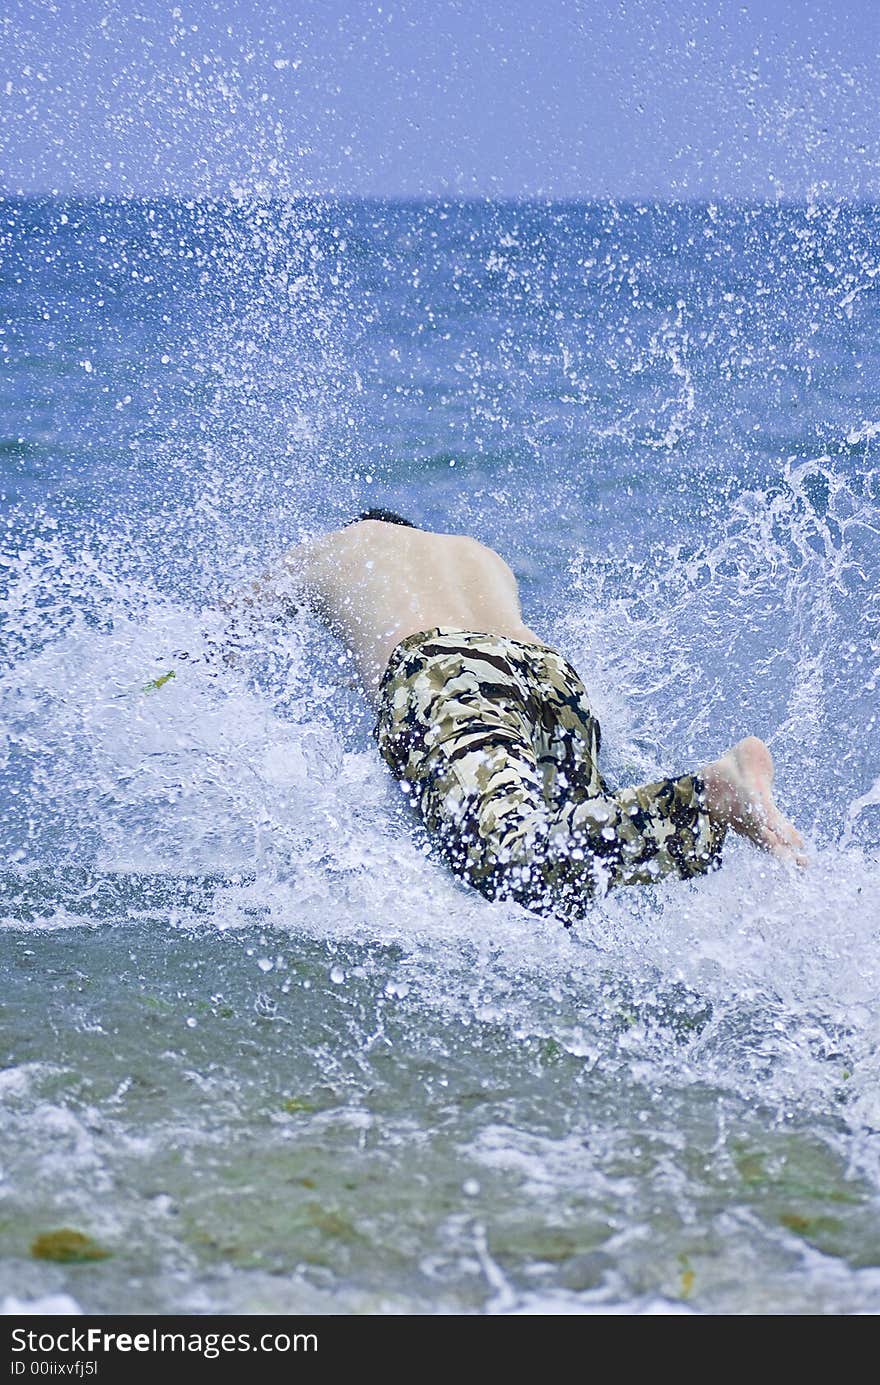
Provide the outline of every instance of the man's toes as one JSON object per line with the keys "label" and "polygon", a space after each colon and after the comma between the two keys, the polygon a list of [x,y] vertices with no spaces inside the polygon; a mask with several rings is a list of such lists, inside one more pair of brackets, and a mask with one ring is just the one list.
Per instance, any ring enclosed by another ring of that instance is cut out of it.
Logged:
{"label": "man's toes", "polygon": [[779,835],[769,823],[763,823],[759,825],[755,835],[755,840],[767,850],[775,853],[780,849],[785,847],[785,843],[782,840]]}
{"label": "man's toes", "polygon": [[809,865],[809,859],[802,848],[803,843],[798,834],[794,833],[798,838],[799,846],[794,843],[791,834],[783,834],[773,831],[768,831],[767,838],[767,848],[773,855],[789,864],[795,864],[802,869]]}
{"label": "man's toes", "polygon": [[784,840],[794,847],[802,848],[805,846],[804,839],[793,823],[786,819],[780,814],[775,827]]}
{"label": "man's toes", "polygon": [[789,865],[796,865],[802,868],[806,867],[808,863],[806,856],[788,843],[779,841],[768,849],[773,856]]}

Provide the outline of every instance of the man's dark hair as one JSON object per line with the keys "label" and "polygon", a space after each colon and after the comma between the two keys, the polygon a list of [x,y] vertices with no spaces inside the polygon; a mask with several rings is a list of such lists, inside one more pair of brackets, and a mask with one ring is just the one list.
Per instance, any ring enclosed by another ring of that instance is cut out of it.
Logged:
{"label": "man's dark hair", "polygon": [[[417,528],[419,527],[407,519],[392,511],[382,508],[372,508],[358,515],[358,520],[373,520],[397,524],[409,527]],[[350,521],[353,523],[358,521]]]}

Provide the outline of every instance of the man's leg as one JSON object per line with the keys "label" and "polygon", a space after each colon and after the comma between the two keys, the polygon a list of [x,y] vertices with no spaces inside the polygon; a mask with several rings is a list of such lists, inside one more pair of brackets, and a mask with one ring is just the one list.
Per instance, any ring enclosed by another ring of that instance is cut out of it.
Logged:
{"label": "man's leg", "polygon": [[396,659],[380,709],[377,731],[382,754],[409,790],[431,833],[454,869],[491,898],[511,898],[533,909],[569,917],[582,913],[593,896],[619,883],[651,883],[672,872],[684,879],[709,869],[716,861],[724,828],[714,831],[701,797],[701,785],[691,776],[610,794],[596,764],[600,733],[581,682],[570,664],[552,650],[488,636],[428,633]]}
{"label": "man's leg", "polygon": [[669,874],[685,880],[718,865],[725,828],[712,822],[698,777],[684,776],[611,793],[604,790],[589,797],[570,797],[552,813],[544,799],[542,775],[534,749],[524,729],[516,731],[502,709],[485,707],[479,720],[459,719],[440,744],[426,754],[409,781],[413,800],[450,865],[489,898],[514,900],[537,911],[569,918],[580,916],[595,897],[620,884],[655,883]]}
{"label": "man's leg", "polygon": [[683,879],[702,874],[718,864],[725,827],[711,821],[700,776],[687,775],[613,792],[608,788],[599,768],[600,729],[581,679],[570,663],[556,651],[538,647],[530,656],[533,683],[540,693],[540,710],[535,722],[534,740],[540,763],[544,768],[551,804],[549,861],[556,865],[572,896],[605,891],[620,884],[649,884],[671,874]]}
{"label": "man's leg", "polygon": [[452,737],[425,759],[424,771],[414,788],[416,800],[426,824],[452,867],[490,899],[513,899],[533,909],[551,906],[555,873],[548,871],[549,814],[542,795],[542,782],[530,741],[488,712],[476,723],[462,723]]}
{"label": "man's leg", "polygon": [[[530,908],[568,918],[582,914],[592,898],[618,884],[653,883],[670,874],[687,879],[717,866],[721,844],[728,826],[761,840],[762,823],[777,836],[785,830],[768,790],[762,800],[755,755],[738,747],[699,775],[687,775],[610,793],[598,771],[599,730],[578,675],[559,654],[487,636],[429,633],[396,661],[379,714],[377,733],[382,754],[411,795],[451,865],[490,898],[512,898]],[[552,809],[545,796],[550,790],[556,799]]]}
{"label": "man's leg", "polygon": [[[541,712],[535,727],[535,747],[553,803],[547,866],[557,880],[566,882],[568,896],[576,902],[579,888],[586,898],[594,888],[604,891],[619,884],[652,883],[670,874],[683,879],[707,872],[720,863],[720,849],[728,827],[782,858],[805,864],[800,835],[778,810],[772,796],[773,765],[768,749],[752,736],[696,775],[686,775],[610,793],[598,768],[600,732],[582,682],[573,667],[557,652],[545,649],[532,653],[533,679],[541,691]],[[568,860],[567,868],[557,869],[561,860]]]}
{"label": "man's leg", "polygon": [[548,840],[549,816],[533,745],[527,708],[529,672],[519,656],[517,643],[463,632],[430,632],[404,644],[383,684],[376,732],[382,756],[403,784],[451,867],[490,898],[513,898],[537,908],[537,895],[547,891],[540,865]]}

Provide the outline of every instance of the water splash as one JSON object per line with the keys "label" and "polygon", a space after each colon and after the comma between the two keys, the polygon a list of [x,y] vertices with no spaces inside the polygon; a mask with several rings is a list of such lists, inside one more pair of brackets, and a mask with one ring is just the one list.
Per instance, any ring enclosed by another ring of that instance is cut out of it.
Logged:
{"label": "water splash", "polygon": [[[27,1163],[26,1245],[50,1225],[73,1225],[118,1249],[135,1239],[152,1266],[181,1265],[192,1305],[366,1304],[375,1274],[393,1304],[526,1310],[534,1304],[755,1307],[739,1284],[770,1283],[778,1304],[877,1302],[865,1261],[878,1176],[877,849],[878,498],[869,410],[861,400],[791,440],[788,405],[771,414],[780,436],[754,461],[749,401],[794,371],[820,395],[854,332],[874,311],[861,223],[845,226],[850,268],[836,277],[816,262],[844,233],[813,213],[767,223],[758,213],[519,209],[459,210],[425,209],[373,212],[289,207],[252,197],[210,206],[66,210],[86,267],[81,318],[65,299],[70,342],[44,402],[53,419],[38,458],[16,459],[3,548],[0,905],[15,1031],[6,1104]],[[515,907],[491,906],[445,874],[377,759],[348,665],[320,628],[304,619],[255,640],[232,669],[176,658],[201,650],[216,590],[309,527],[337,522],[381,479],[397,502],[465,514],[514,557],[539,625],[581,668],[601,719],[611,776],[626,781],[698,765],[750,730],[772,743],[784,805],[809,829],[815,868],[800,877],[735,843],[723,872],[703,881],[611,896],[570,934]],[[718,264],[736,240],[735,273],[748,276],[752,251],[779,268],[775,325],[747,284],[718,287]],[[24,226],[43,245],[46,209],[17,208],[12,264],[26,265]],[[102,294],[119,318],[95,343],[72,340]],[[99,1226],[90,1185],[112,1188],[122,1167],[135,1202],[108,1201]],[[156,339],[130,379],[147,303],[156,302]],[[712,231],[708,261],[670,253],[696,229]],[[442,398],[462,424],[454,456],[440,449]],[[416,1248],[400,1218],[400,1189],[425,1217]],[[421,264],[420,299],[395,294],[412,255]],[[669,276],[676,296],[650,305],[646,285]],[[131,270],[156,276],[147,296],[130,298]],[[579,278],[585,287],[560,325],[560,296]],[[694,1245],[694,1209],[710,1207],[705,1243]],[[369,412],[370,469],[353,451]],[[362,333],[366,289],[385,306]],[[86,1307],[116,1303],[109,1277]],[[27,1266],[33,1296],[58,1287]],[[727,1266],[727,1288],[713,1281],[712,1259]],[[37,325],[36,358],[52,357]],[[86,436],[100,425],[103,458]]]}

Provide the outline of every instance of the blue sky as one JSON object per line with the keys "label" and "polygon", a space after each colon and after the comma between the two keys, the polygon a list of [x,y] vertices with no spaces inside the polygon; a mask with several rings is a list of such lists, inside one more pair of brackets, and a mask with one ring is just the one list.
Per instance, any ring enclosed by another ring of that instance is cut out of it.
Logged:
{"label": "blue sky", "polygon": [[347,4],[332,0],[258,4],[253,0],[139,0],[10,0],[3,13],[0,89],[0,186],[10,191],[205,194],[237,187],[285,194],[316,191],[341,194],[665,197],[880,197],[880,2],[874,0],[767,0],[741,4],[704,0],[390,0]]}

